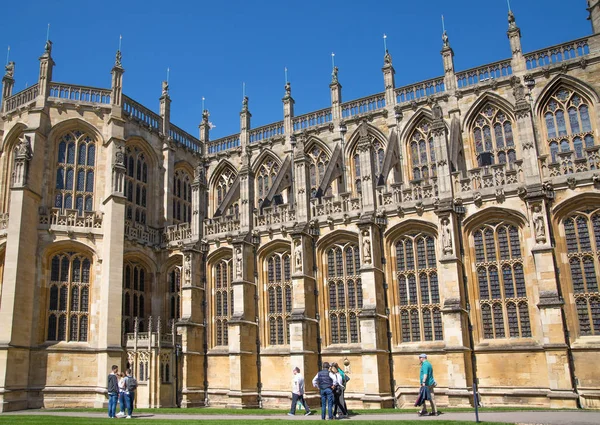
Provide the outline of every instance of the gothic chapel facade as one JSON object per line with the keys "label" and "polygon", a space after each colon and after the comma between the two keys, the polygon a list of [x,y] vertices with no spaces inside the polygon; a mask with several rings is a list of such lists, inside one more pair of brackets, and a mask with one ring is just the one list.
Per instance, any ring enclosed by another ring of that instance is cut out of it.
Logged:
{"label": "gothic chapel facade", "polygon": [[511,12],[507,31],[512,57],[465,71],[454,70],[454,53],[445,32],[441,52],[443,68],[441,77],[396,88],[392,56],[385,54],[383,68],[384,92],[343,103],[337,68],[332,72],[330,107],[297,117],[289,83],[285,86],[282,121],[253,129],[248,98],[242,104],[240,133],[217,140],[209,139],[208,112],[204,110],[198,139],[171,123],[168,85],[164,84],[158,114],[122,94],[124,69],[118,51],[109,90],[53,82],[52,42],[48,42],[40,61],[39,82],[14,94],[14,63],[8,64],[3,78],[0,133],[0,411],[42,407],[103,406],[109,365],[132,366],[139,382],[137,407],[186,406],[272,407],[289,405],[289,373],[297,365],[309,379],[323,360],[340,362],[352,377],[345,398],[352,408],[410,407],[418,391],[417,354],[426,351],[435,369],[440,405],[471,406],[473,381],[485,406],[600,407],[600,371],[596,366],[600,348],[600,23],[600,2],[589,0],[592,35],[529,53],[521,52],[521,32]]}

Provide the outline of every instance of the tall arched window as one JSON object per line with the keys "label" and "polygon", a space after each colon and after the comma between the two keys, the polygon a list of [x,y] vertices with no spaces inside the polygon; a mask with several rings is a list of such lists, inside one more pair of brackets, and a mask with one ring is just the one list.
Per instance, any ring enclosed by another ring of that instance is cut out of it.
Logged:
{"label": "tall arched window", "polygon": [[180,222],[191,223],[192,194],[191,181],[189,174],[185,171],[181,169],[175,171],[173,178],[173,206],[173,217],[174,223],[182,223]]}
{"label": "tall arched window", "polygon": [[475,146],[475,150],[479,167],[491,165],[508,163],[511,168],[517,159],[512,124],[508,116],[501,110],[490,104],[487,104],[478,115],[475,121],[473,129],[473,137]]}
{"label": "tall arched window", "polygon": [[[220,175],[215,184],[214,200],[217,202],[214,207],[214,211],[220,206],[226,195],[231,188],[233,183],[237,176],[234,170],[230,168],[226,168]],[[221,212],[226,215],[234,215],[237,217],[239,214],[239,203],[235,202],[229,207],[228,211]]]}
{"label": "tall arched window", "polygon": [[47,319],[48,323],[47,340],[52,341],[88,341],[90,280],[91,260],[84,255],[69,252],[54,255],[51,260],[51,265],[49,289],[49,299]]}
{"label": "tall arched window", "polygon": [[360,275],[360,255],[358,246],[352,242],[344,245],[336,245],[326,250],[327,266],[327,273],[326,286],[330,326],[330,344],[360,343],[360,333],[358,317],[363,307],[363,300],[362,285]]}
{"label": "tall arched window", "polygon": [[600,273],[599,255],[600,251],[600,209],[588,210],[576,213],[563,220],[569,263],[572,288],[575,301],[580,336],[600,335],[600,295],[597,277]]}
{"label": "tall arched window", "polygon": [[[310,180],[310,189],[311,197],[315,197],[318,189],[323,179],[327,167],[329,163],[329,159],[325,151],[315,144],[309,152],[308,155],[310,162],[309,168]],[[331,185],[327,187],[326,196],[332,195]]]}
{"label": "tall arched window", "polygon": [[401,342],[432,341],[439,341],[443,340],[441,309],[437,270],[435,239],[430,235],[419,233],[413,233],[402,237],[395,243],[396,255],[396,271],[397,275],[401,338]]}
{"label": "tall arched window", "polygon": [[169,310],[169,318],[177,320],[181,317],[181,266],[174,266],[168,274],[168,288]]}
{"label": "tall arched window", "polygon": [[138,330],[141,332],[146,330],[146,323],[149,313],[146,307],[150,297],[150,276],[147,270],[141,263],[132,261],[126,261],[124,265],[123,290],[123,309],[122,313],[125,332],[129,333],[134,331],[134,324],[135,318],[138,318]]}
{"label": "tall arched window", "polygon": [[149,173],[147,161],[144,153],[137,147],[129,147],[126,148],[125,162],[127,169],[125,188],[125,195],[127,199],[126,214],[126,219],[134,221],[141,224],[147,224],[147,200],[149,188],[148,183]]}
{"label": "tall arched window", "polygon": [[263,161],[256,174],[257,194],[258,198],[258,204],[260,205],[265,197],[266,197],[278,174],[280,170],[279,164],[278,164],[271,158],[266,159],[268,160]]}
{"label": "tall arched window", "polygon": [[373,167],[374,167],[373,172],[374,175],[379,176],[383,171],[383,164],[385,155],[385,151],[383,143],[378,140],[374,140],[372,145]]}
{"label": "tall arched window", "polygon": [[409,143],[410,161],[412,169],[412,178],[415,180],[426,180],[437,175],[435,151],[434,146],[434,140],[431,131],[431,123],[428,119],[422,118],[409,137]]}
{"label": "tall arched window", "polygon": [[475,263],[479,293],[479,301],[484,339],[489,339],[531,337],[531,331],[523,261],[521,250],[521,240],[518,228],[513,225],[501,223],[491,223],[478,228],[473,234],[473,243],[475,258]]}
{"label": "tall arched window", "polygon": [[362,190],[361,183],[361,176],[360,159],[360,155],[356,152],[353,157],[354,184],[355,192],[356,195],[360,194]]}
{"label": "tall arched window", "polygon": [[590,102],[580,95],[569,88],[563,87],[557,89],[547,102],[544,109],[544,117],[548,147],[552,162],[559,162],[559,153],[574,152],[575,158],[584,158],[586,154],[585,149],[593,147],[595,143],[593,133],[593,121],[590,117],[592,113]]}
{"label": "tall arched window", "polygon": [[268,340],[270,345],[280,345],[289,344],[290,335],[289,332],[289,317],[291,316],[292,304],[292,288],[289,251],[284,253],[277,253],[272,255],[266,259],[267,267],[267,320],[269,332],[269,336]]}
{"label": "tall arched window", "polygon": [[62,136],[58,145],[57,156],[54,207],[62,209],[77,209],[80,215],[85,211],[92,211],[94,207],[94,190],[96,145],[93,139],[86,133],[76,130]]}
{"label": "tall arched window", "polygon": [[234,307],[234,298],[233,289],[231,285],[233,274],[233,263],[231,259],[221,259],[214,267],[214,334],[213,342],[215,346],[228,346],[228,322],[232,314]]}

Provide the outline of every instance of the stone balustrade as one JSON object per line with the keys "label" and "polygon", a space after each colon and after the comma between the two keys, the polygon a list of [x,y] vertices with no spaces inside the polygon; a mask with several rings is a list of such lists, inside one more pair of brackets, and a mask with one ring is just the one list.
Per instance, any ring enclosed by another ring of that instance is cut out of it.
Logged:
{"label": "stone balustrade", "polygon": [[558,45],[549,47],[529,53],[524,56],[527,69],[531,70],[536,68],[584,57],[590,53],[588,38],[586,37]]}
{"label": "stone balustrade", "polygon": [[476,84],[495,79],[511,76],[512,72],[511,59],[507,59],[501,61],[463,71],[456,74],[457,86],[459,88],[465,88]]}
{"label": "stone balustrade", "polygon": [[542,172],[542,176],[546,178],[585,172],[589,171],[598,170],[600,166],[600,146],[595,146],[583,149],[579,152],[572,151],[568,151],[556,153],[554,160],[552,160],[552,156],[548,155],[541,156],[539,160]]}
{"label": "stone balustrade", "polygon": [[162,117],[149,109],[136,102],[132,99],[124,95],[123,96],[123,113],[127,116],[146,125],[148,127],[157,131],[162,131]]}
{"label": "stone balustrade", "polygon": [[240,224],[239,216],[233,215],[228,215],[224,216],[216,217],[204,220],[204,235],[207,236],[216,235],[224,233],[237,231],[241,229]]}
{"label": "stone balustrade", "polygon": [[35,100],[39,92],[38,85],[37,83],[5,99],[4,106],[4,113],[9,113]]}
{"label": "stone balustrade", "polygon": [[195,152],[200,152],[200,141],[196,138],[178,127],[172,124],[171,123],[169,131],[169,137],[182,146],[190,149]]}
{"label": "stone balustrade", "polygon": [[361,197],[352,197],[352,193],[347,192],[336,195],[322,197],[321,200],[314,198],[311,199],[311,212],[313,217],[320,217],[333,215],[339,213],[348,213],[361,210],[362,206]]}
{"label": "stone balustrade", "polygon": [[341,104],[342,114],[342,118],[347,119],[362,115],[382,109],[386,107],[385,97],[385,93],[378,93],[380,94],[373,95]]}
{"label": "stone balustrade", "polygon": [[110,104],[111,100],[111,90],[63,83],[57,83],[53,82],[49,84],[49,98],[63,99],[68,101],[81,102],[96,104]]}
{"label": "stone balustrade", "polygon": [[294,131],[300,131],[328,123],[332,121],[332,113],[330,107],[321,110],[298,116],[293,118],[292,122]]}
{"label": "stone balustrade", "polygon": [[282,224],[289,222],[294,222],[296,219],[296,214],[294,210],[290,208],[290,204],[283,204],[263,208],[261,214],[257,209],[254,216],[255,222],[255,226],[262,226]]}
{"label": "stone balustrade", "polygon": [[267,140],[284,134],[284,123],[285,122],[281,121],[276,123],[256,128],[249,131],[249,139],[250,143],[255,143],[263,140]]}
{"label": "stone balustrade", "polygon": [[62,226],[79,229],[100,229],[102,226],[102,215],[94,211],[85,211],[81,212],[76,209],[69,209],[51,208],[48,212],[40,214],[39,219],[39,223],[42,225],[49,226],[46,228],[51,229],[56,226]]}
{"label": "stone balustrade", "polygon": [[161,240],[162,232],[158,229],[139,223],[129,220],[125,220],[125,236],[127,239],[135,241],[139,243],[151,246],[160,246]]}
{"label": "stone balustrade", "polygon": [[163,241],[168,244],[169,243],[182,241],[187,240],[192,238],[192,231],[191,227],[189,223],[179,223],[171,226],[167,226],[163,234]]}
{"label": "stone balustrade", "polygon": [[395,89],[396,99],[397,103],[401,103],[415,101],[421,98],[431,96],[437,93],[440,93],[445,91],[444,77],[439,77],[403,87]]}

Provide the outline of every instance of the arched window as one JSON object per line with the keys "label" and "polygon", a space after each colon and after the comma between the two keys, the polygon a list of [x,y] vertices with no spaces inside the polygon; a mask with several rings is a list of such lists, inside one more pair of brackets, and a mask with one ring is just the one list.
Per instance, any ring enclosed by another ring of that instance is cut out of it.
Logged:
{"label": "arched window", "polygon": [[267,318],[269,337],[268,336],[269,345],[280,345],[289,344],[290,333],[289,332],[289,319],[291,315],[292,305],[292,288],[290,262],[290,256],[288,252],[274,254],[266,259],[267,271]]}
{"label": "arched window", "polygon": [[[315,144],[309,152],[308,155],[310,162],[309,168],[310,180],[310,189],[311,197],[315,197],[318,189],[323,179],[327,167],[329,163],[329,159],[325,151]],[[329,197],[332,193],[331,184],[327,189],[325,195]]]}
{"label": "arched window", "polygon": [[94,140],[86,133],[77,130],[63,135],[58,143],[54,203],[54,208],[65,209],[76,209],[81,216],[84,211],[94,211],[94,190],[96,145]]}
{"label": "arched window", "polygon": [[435,238],[430,235],[419,233],[414,233],[402,237],[395,243],[396,255],[396,270],[400,316],[401,342],[430,341],[443,341],[443,335],[436,255]]}
{"label": "arched window", "polygon": [[[216,181],[214,191],[214,198],[215,203],[214,208],[214,212],[220,206],[226,195],[231,188],[233,183],[237,176],[233,169],[227,168],[223,170]],[[222,212],[223,214],[228,215],[233,215],[237,217],[239,214],[239,204],[237,201],[231,205],[227,211]]]}
{"label": "arched window", "polygon": [[598,286],[598,277],[600,273],[599,255],[600,251],[600,209],[582,211],[574,214],[563,220],[566,241],[573,295],[574,297],[580,336],[600,335],[600,294]]}
{"label": "arched window", "polygon": [[48,322],[47,341],[88,341],[89,306],[91,260],[85,256],[77,253],[69,252],[54,255],[51,260],[48,312],[47,317]]}
{"label": "arched window", "polygon": [[360,342],[360,333],[358,317],[363,307],[363,300],[362,285],[360,275],[360,255],[358,246],[352,242],[344,245],[335,245],[326,251],[327,266],[326,291],[330,324],[330,344],[337,344],[356,343]]}
{"label": "arched window", "polygon": [[259,206],[267,195],[277,176],[280,170],[279,164],[278,164],[271,158],[266,159],[268,160],[263,161],[256,174],[256,182],[257,188],[256,192]]}
{"label": "arched window", "polygon": [[384,145],[377,139],[373,141],[372,147],[373,165],[374,166],[373,173],[374,175],[379,176],[383,171],[383,165],[385,153]]}
{"label": "arched window", "polygon": [[410,161],[412,172],[412,178],[415,180],[427,180],[431,177],[437,177],[436,161],[433,136],[431,133],[431,123],[428,119],[422,118],[409,137],[409,149]]}
{"label": "arched window", "polygon": [[511,168],[517,159],[512,124],[508,116],[501,110],[488,103],[478,115],[475,121],[473,129],[473,138],[479,167],[497,164],[503,164],[508,163]]}
{"label": "arched window", "polygon": [[563,87],[556,90],[545,105],[543,112],[549,152],[553,163],[560,162],[560,154],[565,153],[574,154],[575,158],[582,158],[587,157],[586,149],[594,146],[592,110],[590,102],[582,96],[570,89]]}
{"label": "arched window", "polygon": [[483,335],[483,339],[516,338],[532,337],[531,331],[523,261],[521,250],[521,240],[518,228],[513,225],[501,223],[491,223],[478,228],[473,234],[473,241],[479,298]]}
{"label": "arched window", "polygon": [[172,205],[173,211],[172,211],[174,223],[191,223],[192,196],[191,179],[189,175],[186,171],[180,169],[175,172],[173,178]]}
{"label": "arched window", "polygon": [[361,176],[360,159],[360,155],[356,152],[353,157],[354,184],[355,194],[358,195],[360,194],[362,190],[361,183]]}
{"label": "arched window", "polygon": [[137,147],[127,147],[125,158],[125,162],[127,169],[125,185],[125,195],[127,199],[126,212],[126,219],[142,224],[147,224],[147,210],[149,191],[149,173],[148,164],[144,153]]}
{"label": "arched window", "polygon": [[169,318],[177,320],[181,317],[181,266],[174,266],[168,274],[168,288],[169,310]]}
{"label": "arched window", "polygon": [[234,307],[234,298],[233,289],[231,285],[233,274],[233,263],[231,259],[221,259],[213,268],[214,284],[213,314],[214,320],[214,335],[213,342],[215,346],[228,346],[228,322],[232,314]]}
{"label": "arched window", "polygon": [[150,305],[150,276],[147,270],[141,263],[132,261],[126,261],[124,265],[123,288],[123,308],[122,315],[123,319],[126,324],[125,332],[129,333],[134,331],[133,327],[135,322],[136,317],[138,320],[138,329],[141,333],[147,329],[146,323],[149,312],[146,307]]}

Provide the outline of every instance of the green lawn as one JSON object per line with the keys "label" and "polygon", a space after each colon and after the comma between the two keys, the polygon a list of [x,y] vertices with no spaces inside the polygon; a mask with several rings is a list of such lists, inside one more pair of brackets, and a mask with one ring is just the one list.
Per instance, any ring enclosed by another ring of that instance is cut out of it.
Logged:
{"label": "green lawn", "polygon": [[[61,425],[90,424],[114,423],[114,420],[107,418],[98,419],[96,418],[79,418],[59,416],[41,416],[13,415],[0,415],[0,424],[37,425]],[[136,418],[134,424],[139,422],[157,425],[197,425],[201,421],[184,419],[174,420],[150,419]],[[272,425],[276,419],[277,424],[283,423],[289,425],[294,424],[301,424],[306,425],[315,423],[315,421],[310,421],[288,420],[277,418],[272,419],[247,421],[253,425]],[[413,421],[403,421],[401,425],[438,425],[442,424],[461,425],[472,425],[474,422],[452,421],[440,421],[417,420]],[[239,425],[239,420],[201,420],[202,425]],[[349,423],[353,425],[390,425],[390,421],[381,421],[353,420]],[[507,425],[509,424],[494,422],[486,422],[486,425]]]}

